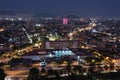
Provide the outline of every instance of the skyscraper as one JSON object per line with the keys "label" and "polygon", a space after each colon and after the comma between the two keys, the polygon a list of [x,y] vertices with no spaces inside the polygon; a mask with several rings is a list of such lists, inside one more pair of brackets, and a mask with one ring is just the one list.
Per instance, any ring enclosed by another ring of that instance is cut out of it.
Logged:
{"label": "skyscraper", "polygon": [[68,19],[67,18],[63,18],[63,23],[64,25],[68,24]]}

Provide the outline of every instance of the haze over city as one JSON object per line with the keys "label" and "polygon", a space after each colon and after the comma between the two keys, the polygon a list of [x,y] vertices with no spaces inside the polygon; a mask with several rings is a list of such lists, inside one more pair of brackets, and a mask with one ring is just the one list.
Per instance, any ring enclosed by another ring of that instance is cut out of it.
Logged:
{"label": "haze over city", "polygon": [[7,11],[21,12],[26,13],[34,13],[32,14],[39,13],[47,13],[60,16],[63,15],[77,15],[81,17],[90,17],[105,18],[109,18],[120,17],[120,7],[119,3],[120,5],[120,0],[0,0],[0,13]]}

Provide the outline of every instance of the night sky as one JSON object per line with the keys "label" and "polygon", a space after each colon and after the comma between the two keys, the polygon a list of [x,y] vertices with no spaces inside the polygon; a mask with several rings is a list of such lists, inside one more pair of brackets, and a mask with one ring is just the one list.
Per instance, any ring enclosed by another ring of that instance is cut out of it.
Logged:
{"label": "night sky", "polygon": [[17,11],[30,12],[34,13],[35,12],[46,13],[50,13],[60,15],[72,15],[70,14],[78,15],[84,17],[120,17],[120,0],[0,0],[0,10],[12,10]]}

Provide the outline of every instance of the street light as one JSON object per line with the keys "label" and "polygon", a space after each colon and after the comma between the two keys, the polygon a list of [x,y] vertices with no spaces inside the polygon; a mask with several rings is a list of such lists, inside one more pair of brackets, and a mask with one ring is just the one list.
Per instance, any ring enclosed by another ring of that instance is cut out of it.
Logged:
{"label": "street light", "polygon": [[80,62],[80,56],[77,56],[78,62],[78,66]]}

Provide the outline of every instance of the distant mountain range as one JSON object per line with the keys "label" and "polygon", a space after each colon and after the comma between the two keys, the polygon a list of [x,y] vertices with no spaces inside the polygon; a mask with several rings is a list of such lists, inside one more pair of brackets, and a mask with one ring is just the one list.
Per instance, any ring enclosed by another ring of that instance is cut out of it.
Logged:
{"label": "distant mountain range", "polygon": [[23,17],[27,16],[32,17],[38,17],[36,18],[43,17],[59,17],[57,16],[61,17],[74,18],[78,18],[80,16],[72,15],[65,15],[67,16],[59,15],[50,13],[46,13],[34,12],[36,13],[30,12],[24,12],[20,11],[6,10],[0,10],[0,17],[3,16],[19,16]]}

